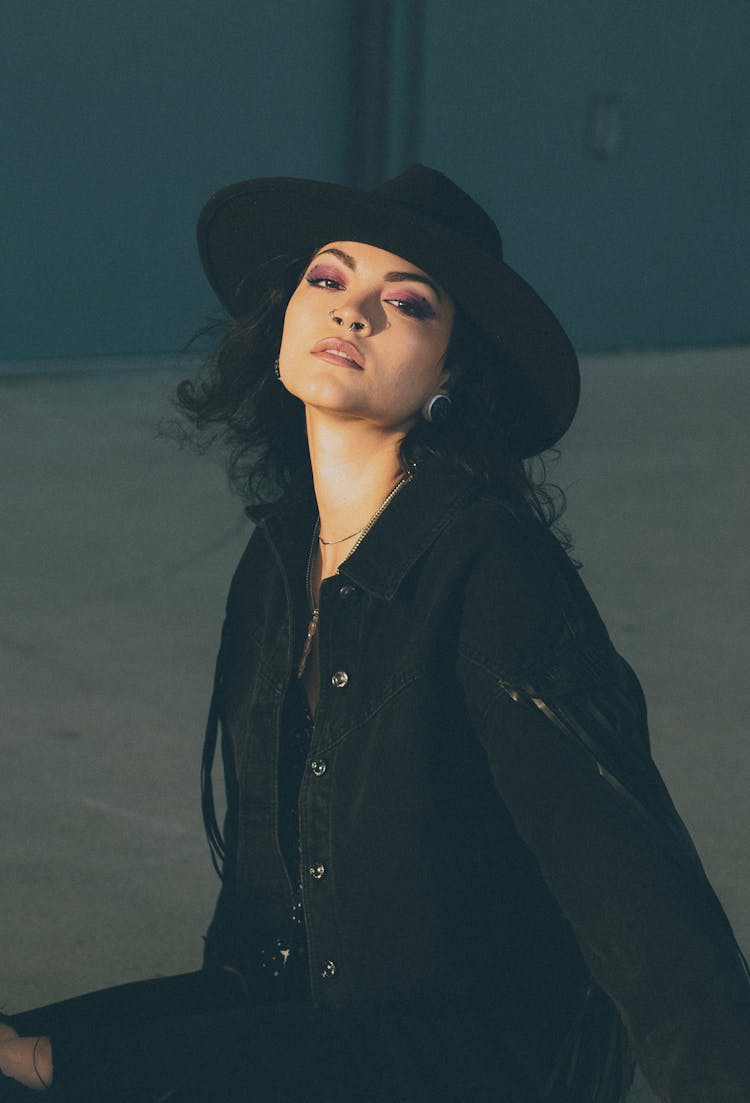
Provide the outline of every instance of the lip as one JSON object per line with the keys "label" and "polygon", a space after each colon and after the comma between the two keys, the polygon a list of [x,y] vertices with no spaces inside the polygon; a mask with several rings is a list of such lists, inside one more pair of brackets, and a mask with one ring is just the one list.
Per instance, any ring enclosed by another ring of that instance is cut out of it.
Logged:
{"label": "lip", "polygon": [[362,354],[353,343],[336,337],[328,337],[317,342],[311,349],[312,355],[321,356],[333,363],[341,363],[353,366],[360,370],[364,369],[364,360]]}

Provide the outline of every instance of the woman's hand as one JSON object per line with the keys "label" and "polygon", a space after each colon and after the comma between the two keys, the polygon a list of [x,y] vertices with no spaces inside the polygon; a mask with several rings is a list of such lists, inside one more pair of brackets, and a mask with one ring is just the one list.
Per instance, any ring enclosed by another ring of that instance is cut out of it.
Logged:
{"label": "woman's hand", "polygon": [[0,1044],[8,1040],[18,1038],[18,1033],[11,1025],[0,1021]]}
{"label": "woman's hand", "polygon": [[53,1075],[52,1050],[50,1039],[44,1036],[20,1037],[9,1024],[0,1024],[0,1070],[4,1076],[14,1079],[29,1089],[42,1091],[52,1086]]}

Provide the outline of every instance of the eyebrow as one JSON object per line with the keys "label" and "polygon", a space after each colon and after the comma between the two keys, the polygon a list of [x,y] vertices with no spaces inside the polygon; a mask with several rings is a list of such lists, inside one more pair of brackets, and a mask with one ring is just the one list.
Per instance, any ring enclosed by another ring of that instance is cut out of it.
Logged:
{"label": "eyebrow", "polygon": [[[385,274],[384,278],[386,282],[397,282],[410,281],[424,284],[433,290],[439,301],[443,302],[443,295],[438,286],[427,277],[417,272],[405,271],[392,271]],[[335,247],[320,250],[313,259],[325,254],[331,254],[339,258],[346,267],[353,271],[357,268],[356,259],[349,254]]]}

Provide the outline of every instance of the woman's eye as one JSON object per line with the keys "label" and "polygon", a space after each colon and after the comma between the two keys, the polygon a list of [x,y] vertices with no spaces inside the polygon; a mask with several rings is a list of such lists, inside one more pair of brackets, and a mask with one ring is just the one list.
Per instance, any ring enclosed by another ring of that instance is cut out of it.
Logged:
{"label": "woman's eye", "polygon": [[420,319],[435,318],[435,312],[428,300],[422,298],[416,299],[404,299],[395,298],[385,300],[393,305],[401,312],[410,317]]}
{"label": "woman's eye", "polygon": [[343,285],[331,277],[313,276],[309,274],[306,278],[307,282],[312,286],[321,287],[328,289],[343,289]]}
{"label": "woman's eye", "polygon": [[325,266],[316,265],[305,276],[306,281],[309,285],[331,290],[340,290],[344,289],[345,285],[342,281],[339,273]]}

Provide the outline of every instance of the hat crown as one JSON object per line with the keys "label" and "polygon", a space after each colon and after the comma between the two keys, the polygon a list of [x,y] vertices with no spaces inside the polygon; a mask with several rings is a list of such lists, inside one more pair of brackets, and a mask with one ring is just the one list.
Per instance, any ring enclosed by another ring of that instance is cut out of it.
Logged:
{"label": "hat crown", "polygon": [[468,239],[478,248],[502,262],[503,256],[502,239],[495,223],[485,211],[476,202],[451,180],[439,171],[420,164],[414,164],[398,176],[374,188],[369,194],[372,199],[389,204],[397,204],[431,220],[443,228]]}

